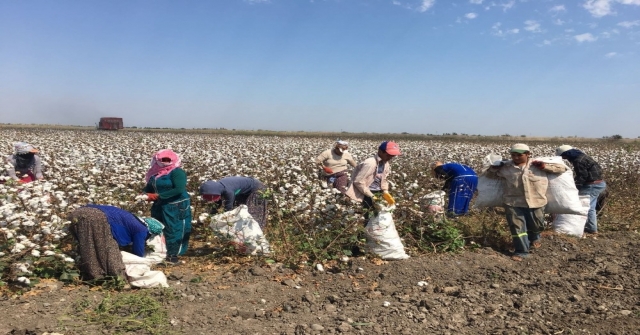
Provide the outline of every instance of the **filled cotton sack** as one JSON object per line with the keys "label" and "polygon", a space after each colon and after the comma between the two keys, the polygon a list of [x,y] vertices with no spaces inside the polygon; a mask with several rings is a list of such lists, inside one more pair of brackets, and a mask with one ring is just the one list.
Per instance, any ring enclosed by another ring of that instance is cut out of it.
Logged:
{"label": "filled cotton sack", "polygon": [[216,235],[221,238],[226,239],[233,243],[239,252],[252,255],[261,254],[265,255],[270,253],[270,246],[261,229],[257,221],[249,213],[246,205],[241,205],[230,211],[216,215],[212,217],[210,226]]}
{"label": "filled cotton sack", "polygon": [[[503,197],[505,185],[505,181],[501,178],[497,179],[492,179],[485,176],[481,173],[478,177],[478,184],[477,189],[478,195],[475,199],[472,207],[479,209],[493,207],[499,207],[503,206]],[[494,154],[490,154],[482,159],[483,165],[482,173],[492,166],[499,166],[502,162],[502,156]]]}
{"label": "filled cotton sack", "polygon": [[367,239],[367,245],[370,251],[376,254],[385,260],[402,260],[411,257],[405,253],[404,247],[395,226],[391,212],[396,206],[381,206],[378,215],[370,219],[365,228]]}
{"label": "filled cotton sack", "polygon": [[[580,237],[584,234],[584,229],[587,219],[587,215],[559,214],[554,217],[553,223],[553,228],[556,232],[575,236]],[[583,207],[588,211],[590,204],[590,196],[586,195],[584,196],[580,196],[580,201]]]}
{"label": "filled cotton sack", "polygon": [[[585,209],[581,203],[573,177],[573,171],[567,166],[567,171],[559,175],[547,173],[548,182],[548,186],[546,194],[547,200],[547,204],[545,207],[545,212],[551,214],[564,214],[587,215],[588,211],[588,207]],[[551,157],[541,157],[532,159],[532,161],[541,161],[545,163],[561,164],[566,166],[561,157],[557,156]]]}
{"label": "filled cotton sack", "polygon": [[500,207],[504,205],[503,195],[504,195],[505,182],[503,178],[498,179],[494,179],[481,175],[478,178],[478,183],[477,190],[478,194],[473,203],[473,208],[477,208],[479,209],[491,207]]}

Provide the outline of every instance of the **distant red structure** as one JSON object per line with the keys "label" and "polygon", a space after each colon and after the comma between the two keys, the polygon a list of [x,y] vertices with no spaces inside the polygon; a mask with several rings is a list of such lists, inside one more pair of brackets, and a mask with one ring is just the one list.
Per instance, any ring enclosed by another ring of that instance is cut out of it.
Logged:
{"label": "distant red structure", "polygon": [[103,130],[117,130],[122,129],[124,128],[123,124],[123,120],[122,118],[112,117],[101,117],[98,125],[98,129]]}

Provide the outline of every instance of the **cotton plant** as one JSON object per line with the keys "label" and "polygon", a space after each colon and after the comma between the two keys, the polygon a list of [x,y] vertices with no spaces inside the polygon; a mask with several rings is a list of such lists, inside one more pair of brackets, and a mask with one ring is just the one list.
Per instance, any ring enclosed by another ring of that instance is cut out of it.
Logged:
{"label": "cotton plant", "polygon": [[[161,149],[172,148],[181,158],[188,177],[188,192],[193,198],[197,198],[197,188],[202,182],[234,175],[255,177],[270,189],[270,216],[280,215],[285,222],[296,220],[309,232],[329,230],[361,220],[360,204],[351,201],[334,189],[321,188],[314,159],[321,152],[332,147],[335,139],[271,136],[213,135],[206,134],[135,132],[108,133],[96,131],[38,131],[26,129],[4,129],[0,134],[0,150],[3,155],[11,154],[13,141],[24,140],[36,145],[43,163],[44,180],[21,184],[4,176],[6,169],[4,159],[0,165],[0,202],[0,240],[6,247],[0,251],[0,259],[9,259],[16,264],[45,257],[52,257],[71,264],[72,256],[61,251],[61,243],[69,238],[69,212],[89,203],[114,205],[141,215],[148,215],[150,206],[143,191],[145,184],[144,179],[152,154]],[[482,158],[491,153],[508,157],[509,146],[517,141],[508,141],[402,140],[387,138],[398,141],[403,154],[391,162],[392,174],[388,177],[393,186],[390,191],[398,202],[398,216],[406,208],[417,209],[423,196],[440,188],[441,182],[432,176],[430,166],[435,160],[464,163],[478,170],[482,165]],[[635,164],[640,153],[621,146],[613,148],[603,141],[574,145],[594,158],[607,170],[621,167],[606,177],[612,182],[640,172]],[[376,154],[380,140],[348,139],[350,151],[357,163]],[[529,143],[535,156],[553,156],[556,146],[567,143],[560,140],[547,143]],[[194,223],[211,221],[207,206],[194,206],[198,211],[193,213]],[[527,143],[526,138],[518,141]]]}

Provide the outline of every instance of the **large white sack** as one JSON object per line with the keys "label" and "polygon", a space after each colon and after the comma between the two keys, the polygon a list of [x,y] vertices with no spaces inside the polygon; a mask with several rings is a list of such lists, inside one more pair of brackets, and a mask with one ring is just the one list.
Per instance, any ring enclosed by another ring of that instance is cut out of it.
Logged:
{"label": "large white sack", "polygon": [[[559,175],[548,173],[548,188],[546,194],[547,200],[547,204],[545,208],[545,213],[556,214],[565,214],[586,215],[589,209],[585,210],[580,201],[577,189],[574,182],[573,173],[571,169],[567,166],[567,171]],[[535,161],[541,161],[545,163],[552,163],[565,165],[563,159],[559,156],[541,157],[533,159]]]}
{"label": "large white sack", "polygon": [[473,203],[473,208],[477,208],[498,207],[504,206],[504,201],[503,196],[504,194],[505,182],[503,178],[495,179],[489,178],[485,176],[481,175],[478,178],[478,183],[477,190],[478,194]]}
{"label": "large white sack", "polygon": [[150,288],[159,286],[164,287],[169,287],[166,276],[160,271],[150,271],[150,265],[154,262],[150,259],[146,259],[124,251],[121,251],[121,253],[125,267],[125,271],[129,279],[129,283],[133,286],[143,288]]}
{"label": "large white sack", "polygon": [[219,237],[227,239],[237,244],[238,250],[247,254],[255,255],[256,254],[270,254],[270,246],[261,229],[258,223],[249,213],[246,205],[241,205],[233,210],[224,213],[218,214],[212,217],[210,227]]}
{"label": "large white sack", "polygon": [[160,263],[166,259],[166,255],[167,251],[165,238],[163,234],[159,234],[161,235],[156,235],[152,238],[146,241],[147,246],[151,247],[154,251],[147,251],[145,254],[145,259],[151,260],[151,264],[156,264]]}
{"label": "large white sack", "polygon": [[402,260],[411,257],[404,252],[404,247],[396,229],[392,216],[391,210],[393,210],[396,206],[385,207],[383,206],[380,210],[378,215],[370,219],[365,228],[367,239],[367,244],[370,251],[378,255],[385,260]]}
{"label": "large white sack", "polygon": [[[587,215],[559,214],[554,217],[553,228],[556,232],[575,236],[580,237],[583,235],[584,229],[587,219]],[[585,195],[579,197],[582,205],[588,212],[590,205],[590,196]]]}

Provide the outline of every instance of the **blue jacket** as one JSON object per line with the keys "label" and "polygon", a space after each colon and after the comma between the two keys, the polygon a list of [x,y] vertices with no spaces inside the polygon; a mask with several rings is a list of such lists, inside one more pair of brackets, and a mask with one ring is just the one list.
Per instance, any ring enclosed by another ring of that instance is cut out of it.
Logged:
{"label": "blue jacket", "polygon": [[446,191],[450,189],[452,180],[457,177],[462,176],[476,176],[476,174],[472,168],[466,165],[457,163],[448,163],[439,166],[435,168],[435,172],[437,177],[445,179],[445,184],[442,189]]}
{"label": "blue jacket", "polygon": [[149,233],[148,228],[135,216],[131,213],[122,209],[113,206],[101,205],[87,205],[86,207],[96,208],[104,213],[111,228],[112,235],[120,247],[132,245],[133,254],[144,258],[146,241]]}

